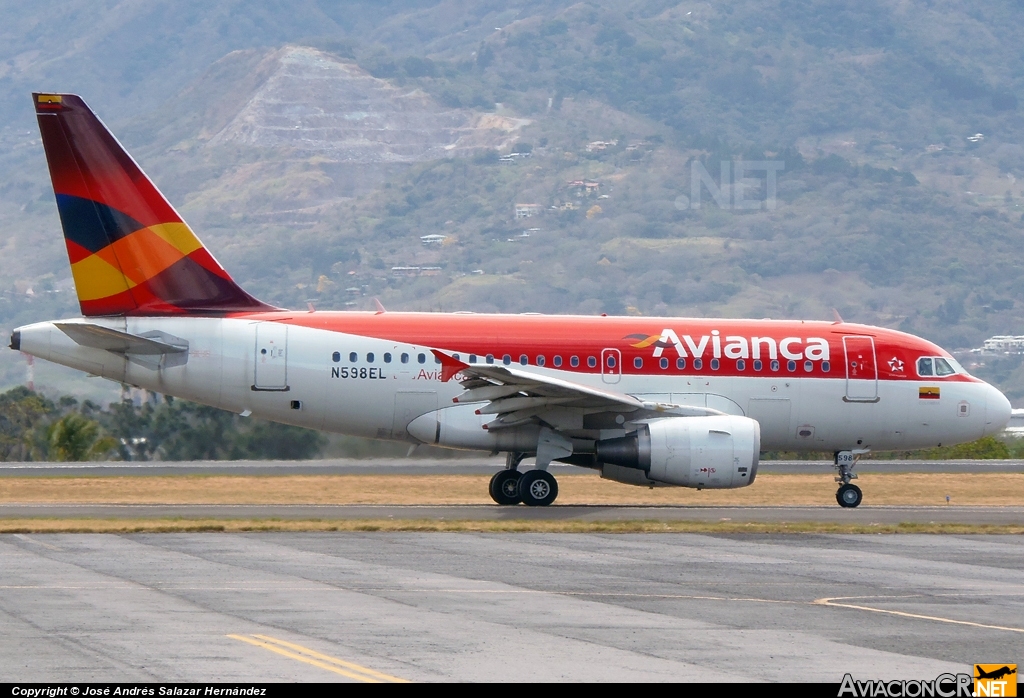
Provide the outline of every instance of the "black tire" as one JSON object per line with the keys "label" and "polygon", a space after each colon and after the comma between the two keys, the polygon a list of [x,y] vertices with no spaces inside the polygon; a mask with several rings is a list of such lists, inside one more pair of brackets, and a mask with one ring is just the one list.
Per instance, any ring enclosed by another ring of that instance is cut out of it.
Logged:
{"label": "black tire", "polygon": [[500,470],[492,478],[489,485],[489,493],[492,499],[499,505],[515,505],[521,502],[519,495],[518,486],[518,481],[522,475],[518,471],[510,470]]}
{"label": "black tire", "polygon": [[520,498],[523,503],[529,506],[547,506],[554,502],[558,493],[558,487],[556,479],[547,471],[539,470],[531,470],[524,473],[519,479],[518,485]]}
{"label": "black tire", "polygon": [[836,498],[839,505],[845,508],[855,508],[862,502],[862,491],[856,485],[850,484],[844,484],[837,489]]}

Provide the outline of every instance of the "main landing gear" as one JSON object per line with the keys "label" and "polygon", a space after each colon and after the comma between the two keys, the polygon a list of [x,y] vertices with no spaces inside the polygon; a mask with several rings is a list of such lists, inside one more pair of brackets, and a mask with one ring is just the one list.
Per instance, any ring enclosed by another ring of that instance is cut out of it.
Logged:
{"label": "main landing gear", "polygon": [[854,452],[849,451],[841,451],[835,453],[835,466],[840,474],[835,479],[840,485],[836,494],[836,499],[839,505],[845,508],[855,508],[861,503],[863,494],[859,487],[850,482],[858,476],[852,471],[855,464]]}
{"label": "main landing gear", "polygon": [[495,473],[490,482],[489,491],[491,498],[499,505],[513,505],[521,503],[531,506],[547,506],[554,502],[558,493],[557,480],[546,470],[533,469],[520,474],[518,467],[525,454],[521,453],[508,453],[505,470]]}

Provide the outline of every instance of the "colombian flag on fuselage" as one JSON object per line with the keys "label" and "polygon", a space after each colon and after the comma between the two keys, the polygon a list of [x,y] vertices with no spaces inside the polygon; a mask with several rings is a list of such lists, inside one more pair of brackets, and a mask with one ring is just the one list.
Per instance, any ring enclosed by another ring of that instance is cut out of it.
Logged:
{"label": "colombian flag on fuselage", "polygon": [[937,387],[919,387],[919,399],[940,399],[940,388],[936,386]]}
{"label": "colombian flag on fuselage", "polygon": [[145,315],[221,313],[234,311],[272,309],[243,291],[212,256],[151,181],[80,97],[73,94],[33,94],[37,117],[79,299],[83,315]]}

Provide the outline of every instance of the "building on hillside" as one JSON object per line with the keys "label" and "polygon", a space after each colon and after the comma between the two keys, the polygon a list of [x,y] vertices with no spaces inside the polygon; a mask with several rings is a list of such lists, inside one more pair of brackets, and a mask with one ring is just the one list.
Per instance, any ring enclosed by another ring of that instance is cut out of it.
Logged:
{"label": "building on hillside", "polygon": [[540,204],[526,203],[516,203],[514,210],[516,219],[521,219],[530,218],[538,215],[542,212],[543,208]]}
{"label": "building on hillside", "polygon": [[419,275],[421,269],[417,266],[396,266],[391,268],[392,275],[396,277],[414,277]]}
{"label": "building on hillside", "polygon": [[567,189],[577,197],[580,198],[592,196],[598,194],[601,185],[598,181],[582,180],[574,180],[567,183]]}
{"label": "building on hillside", "polygon": [[588,143],[585,147],[587,152],[596,152],[603,151],[618,144],[617,140],[604,141],[599,140]]}
{"label": "building on hillside", "polygon": [[446,240],[448,236],[439,234],[429,234],[427,235],[420,236],[421,243],[426,246],[435,245],[441,245]]}
{"label": "building on hillside", "polygon": [[1024,353],[1024,335],[1018,336],[998,335],[990,338],[984,341],[980,351],[987,353],[1008,353],[1019,354]]}

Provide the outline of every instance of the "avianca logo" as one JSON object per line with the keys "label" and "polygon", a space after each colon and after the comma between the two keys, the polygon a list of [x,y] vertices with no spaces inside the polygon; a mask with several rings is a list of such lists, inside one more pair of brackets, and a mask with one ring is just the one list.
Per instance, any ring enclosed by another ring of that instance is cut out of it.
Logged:
{"label": "avianca logo", "polygon": [[633,334],[623,338],[629,340],[640,340],[630,345],[635,348],[642,349],[653,346],[655,358],[661,357],[666,349],[674,349],[679,357],[703,358],[710,344],[712,358],[746,359],[778,359],[795,360],[830,361],[830,351],[828,342],[821,338],[786,337],[778,341],[771,337],[721,336],[719,330],[712,330],[711,334],[700,336],[696,340],[690,335],[679,336],[673,329],[666,329],[659,335]]}

